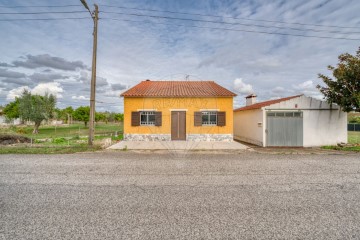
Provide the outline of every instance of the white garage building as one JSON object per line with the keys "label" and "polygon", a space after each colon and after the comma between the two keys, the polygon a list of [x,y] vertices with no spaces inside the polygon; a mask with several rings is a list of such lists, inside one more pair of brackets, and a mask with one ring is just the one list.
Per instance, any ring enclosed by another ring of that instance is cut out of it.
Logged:
{"label": "white garage building", "polygon": [[246,97],[246,106],[234,110],[234,139],[265,147],[270,146],[290,146],[307,147],[329,145],[335,145],[340,142],[347,143],[347,114],[340,109],[340,107],[334,104],[331,106],[326,102],[302,95],[293,96],[279,99],[256,103],[256,95],[252,94]]}

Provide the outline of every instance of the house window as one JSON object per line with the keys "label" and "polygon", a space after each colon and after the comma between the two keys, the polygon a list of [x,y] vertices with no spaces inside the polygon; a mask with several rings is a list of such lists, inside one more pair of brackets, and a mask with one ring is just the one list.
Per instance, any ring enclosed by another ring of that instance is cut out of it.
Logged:
{"label": "house window", "polygon": [[155,125],[155,112],[153,111],[144,111],[140,112],[140,125]]}
{"label": "house window", "polygon": [[217,112],[213,111],[205,111],[207,112],[202,112],[202,125],[217,125]]}

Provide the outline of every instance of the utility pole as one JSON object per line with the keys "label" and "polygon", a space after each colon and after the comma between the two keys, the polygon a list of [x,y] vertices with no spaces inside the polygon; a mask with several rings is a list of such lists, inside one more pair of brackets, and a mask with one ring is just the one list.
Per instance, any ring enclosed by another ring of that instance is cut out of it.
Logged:
{"label": "utility pole", "polygon": [[97,40],[98,20],[98,7],[95,3],[95,9],[93,18],[94,22],[93,43],[93,48],[92,69],[91,86],[90,105],[90,109],[89,130],[89,134],[88,145],[93,145],[94,136],[95,128],[95,103],[96,83],[96,64],[97,44]]}
{"label": "utility pole", "polygon": [[96,63],[97,45],[97,41],[98,19],[98,13],[99,13],[97,4],[94,4],[95,8],[96,9],[92,12],[91,12],[85,0],[80,0],[84,6],[89,12],[94,22],[93,39],[93,47],[92,68],[91,84],[90,103],[90,107],[89,126],[89,130],[88,145],[92,146],[93,144],[95,128],[95,104],[96,82]]}

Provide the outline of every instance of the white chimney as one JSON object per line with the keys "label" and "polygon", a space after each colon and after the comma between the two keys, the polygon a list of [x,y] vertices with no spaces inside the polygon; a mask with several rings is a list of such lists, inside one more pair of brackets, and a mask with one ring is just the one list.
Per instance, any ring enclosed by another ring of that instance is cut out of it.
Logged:
{"label": "white chimney", "polygon": [[251,94],[247,96],[246,99],[246,106],[249,106],[256,103],[256,97],[258,97],[254,94]]}

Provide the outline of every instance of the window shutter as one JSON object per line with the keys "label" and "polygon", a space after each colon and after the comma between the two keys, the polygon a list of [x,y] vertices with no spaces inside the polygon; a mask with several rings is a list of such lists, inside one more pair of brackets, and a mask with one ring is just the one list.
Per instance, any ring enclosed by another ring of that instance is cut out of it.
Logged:
{"label": "window shutter", "polygon": [[162,126],[162,112],[155,112],[155,126]]}
{"label": "window shutter", "polygon": [[131,115],[131,126],[140,126],[140,112],[132,112]]}
{"label": "window shutter", "polygon": [[225,126],[226,124],[226,112],[217,112],[217,126]]}
{"label": "window shutter", "polygon": [[202,126],[202,112],[194,112],[194,126]]}

